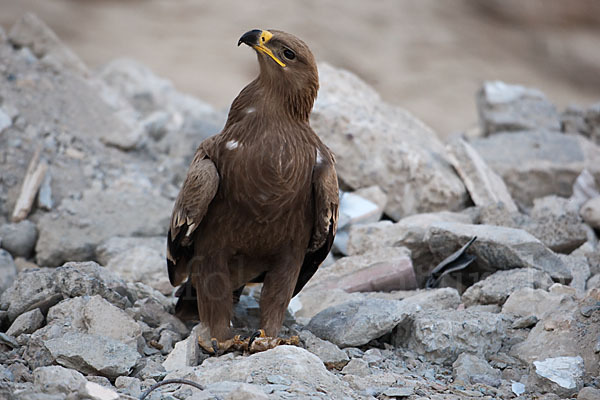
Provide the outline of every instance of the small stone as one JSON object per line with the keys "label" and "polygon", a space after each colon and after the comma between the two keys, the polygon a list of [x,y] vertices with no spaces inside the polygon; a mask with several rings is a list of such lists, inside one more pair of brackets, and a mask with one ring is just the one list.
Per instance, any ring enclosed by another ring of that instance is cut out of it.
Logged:
{"label": "small stone", "polygon": [[58,394],[69,395],[72,393],[81,393],[84,389],[87,381],[83,375],[77,371],[59,366],[48,366],[35,369],[33,373],[34,382],[34,386],[45,393],[50,394]]}
{"label": "small stone", "polygon": [[473,147],[461,138],[457,138],[449,143],[446,148],[450,162],[457,171],[468,191],[472,200],[476,206],[487,206],[502,203],[508,212],[516,212],[518,209],[501,177],[492,170],[485,162]]}
{"label": "small stone", "polygon": [[456,382],[466,385],[474,384],[472,377],[488,377],[488,380],[497,380],[501,378],[501,372],[492,367],[483,359],[468,353],[461,353],[453,364],[453,375]]}
{"label": "small stone", "polygon": [[529,268],[515,269],[502,271],[498,271],[486,278],[477,282],[466,290],[461,298],[466,307],[477,304],[495,304],[502,305],[511,294],[517,290],[526,287],[537,288],[546,290],[554,283],[548,274],[537,269]]}
{"label": "small stone", "polygon": [[530,316],[522,317],[518,318],[512,323],[511,328],[516,329],[525,329],[530,328],[536,325],[539,320],[537,316],[533,315],[528,315]]}
{"label": "small stone", "polygon": [[9,288],[17,276],[17,268],[15,264],[14,260],[10,253],[4,250],[0,249],[0,297],[5,290]]}
{"label": "small stone", "polygon": [[115,381],[115,386],[121,393],[126,394],[132,397],[139,398],[141,395],[141,381],[137,378],[125,376],[118,376]]}
{"label": "small stone", "polygon": [[595,311],[599,311],[600,309],[600,302],[597,303],[593,305],[590,305],[581,307],[580,310],[581,313],[584,317],[589,318]]}
{"label": "small stone", "polygon": [[410,315],[410,311],[415,308],[411,305],[406,305],[399,301],[376,299],[366,299],[362,300],[352,301],[325,309],[312,318],[306,328],[318,337],[331,342],[341,347],[364,345],[370,341],[392,331],[393,328]]}
{"label": "small stone", "polygon": [[317,337],[308,330],[304,330],[300,332],[300,339],[304,342],[306,349],[320,358],[328,369],[335,369],[340,370],[348,363],[349,359],[348,355],[333,343],[323,340]]}
{"label": "small stone", "polygon": [[477,94],[477,103],[481,126],[486,136],[498,132],[532,130],[543,128],[557,131],[561,130],[560,116],[555,107],[551,104],[543,93],[535,89],[528,88],[518,85],[509,84],[499,81],[486,81]]}
{"label": "small stone", "polygon": [[51,173],[47,172],[41,185],[38,194],[37,202],[38,208],[43,210],[48,211],[52,210],[54,203],[52,195],[51,178]]}
{"label": "small stone", "polygon": [[525,385],[519,382],[512,382],[511,387],[512,392],[518,396],[519,396],[525,393]]}
{"label": "small stone", "polygon": [[24,333],[28,334],[32,333],[38,329],[43,326],[44,317],[39,308],[36,308],[17,317],[10,327],[5,333],[11,336],[16,337]]}
{"label": "small stone", "polygon": [[534,361],[531,376],[533,378],[531,384],[531,390],[538,390],[544,392],[548,392],[570,397],[579,391],[583,385],[584,366],[583,359],[579,356],[574,357],[560,357],[550,358],[540,361]]}
{"label": "small stone", "polygon": [[363,377],[371,374],[371,370],[370,370],[367,362],[361,359],[353,359],[348,362],[348,364],[342,369],[341,373],[347,375],[355,375]]}
{"label": "small stone", "polygon": [[0,133],[12,125],[12,120],[8,114],[1,108],[0,109]]}
{"label": "small stone", "polygon": [[15,257],[29,257],[32,253],[37,240],[37,229],[35,224],[28,220],[24,220],[18,223],[7,224],[0,226],[0,238],[2,238],[2,247],[11,253]]}
{"label": "small stone", "polygon": [[113,390],[93,382],[87,382],[85,386],[85,391],[88,396],[93,400],[118,400],[120,397],[118,393]]}
{"label": "small stone", "polygon": [[385,396],[393,398],[400,398],[412,396],[415,392],[413,387],[395,387],[391,388],[387,388],[381,393]]}
{"label": "small stone", "polygon": [[267,375],[266,378],[267,382],[271,384],[274,384],[287,386],[291,385],[291,381],[287,379],[280,375]]}

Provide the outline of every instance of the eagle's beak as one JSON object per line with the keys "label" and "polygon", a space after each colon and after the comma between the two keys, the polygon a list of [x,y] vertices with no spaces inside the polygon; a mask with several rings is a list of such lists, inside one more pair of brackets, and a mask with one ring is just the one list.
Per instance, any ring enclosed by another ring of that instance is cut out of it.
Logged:
{"label": "eagle's beak", "polygon": [[273,53],[266,45],[271,39],[273,35],[272,33],[266,30],[260,30],[256,29],[245,33],[238,41],[238,46],[242,43],[246,44],[252,47],[256,50],[264,53],[269,56],[282,67],[286,67],[286,64],[277,58]]}

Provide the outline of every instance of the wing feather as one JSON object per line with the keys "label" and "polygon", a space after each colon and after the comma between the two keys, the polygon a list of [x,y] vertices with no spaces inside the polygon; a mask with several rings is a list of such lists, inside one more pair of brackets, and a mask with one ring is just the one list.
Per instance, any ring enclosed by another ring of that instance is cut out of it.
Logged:
{"label": "wing feather", "polygon": [[168,234],[167,247],[167,261],[169,278],[174,287],[180,284],[188,277],[187,262],[193,252],[193,241],[194,233],[204,217],[218,189],[220,178],[216,167],[202,146],[197,151],[188,171],[187,176],[176,200],[172,215]]}
{"label": "wing feather", "polygon": [[315,213],[312,237],[304,259],[294,292],[294,296],[299,292],[314,274],[327,256],[332,246],[337,229],[337,225],[339,209],[339,193],[337,175],[335,169],[335,160],[333,154],[325,148],[320,151],[321,159],[317,163],[313,171],[312,185],[314,206]]}

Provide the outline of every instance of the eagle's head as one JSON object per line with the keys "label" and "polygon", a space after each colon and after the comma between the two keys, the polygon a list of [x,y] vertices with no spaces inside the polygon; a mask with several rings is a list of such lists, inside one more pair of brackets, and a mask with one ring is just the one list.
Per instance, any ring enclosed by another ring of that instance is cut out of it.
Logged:
{"label": "eagle's head", "polygon": [[297,108],[299,112],[308,116],[315,100],[319,86],[318,79],[318,72],[314,56],[306,44],[295,36],[279,30],[262,30],[256,29],[245,33],[238,41],[238,47],[242,42],[255,49],[257,53],[260,69],[259,80],[274,93],[283,95],[286,102],[290,101],[292,106]]}

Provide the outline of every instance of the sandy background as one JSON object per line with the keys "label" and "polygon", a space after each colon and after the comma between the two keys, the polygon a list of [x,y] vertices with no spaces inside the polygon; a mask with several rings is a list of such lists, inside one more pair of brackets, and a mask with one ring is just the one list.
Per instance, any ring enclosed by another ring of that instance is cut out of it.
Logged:
{"label": "sandy background", "polygon": [[69,46],[91,67],[95,68],[114,58],[125,56],[140,60],[159,74],[172,80],[179,89],[189,92],[219,107],[226,107],[240,90],[256,73],[255,57],[247,47],[235,47],[239,36],[251,28],[277,28],[296,34],[307,42],[319,60],[352,70],[375,87],[384,98],[411,111],[433,127],[443,136],[466,129],[476,124],[474,93],[484,79],[497,79],[539,87],[560,107],[572,103],[587,105],[600,99],[600,3],[593,0],[490,0],[485,2],[470,0],[373,0],[236,1],[172,0],[0,0],[0,23],[6,30],[24,11],[33,11],[48,23]]}

